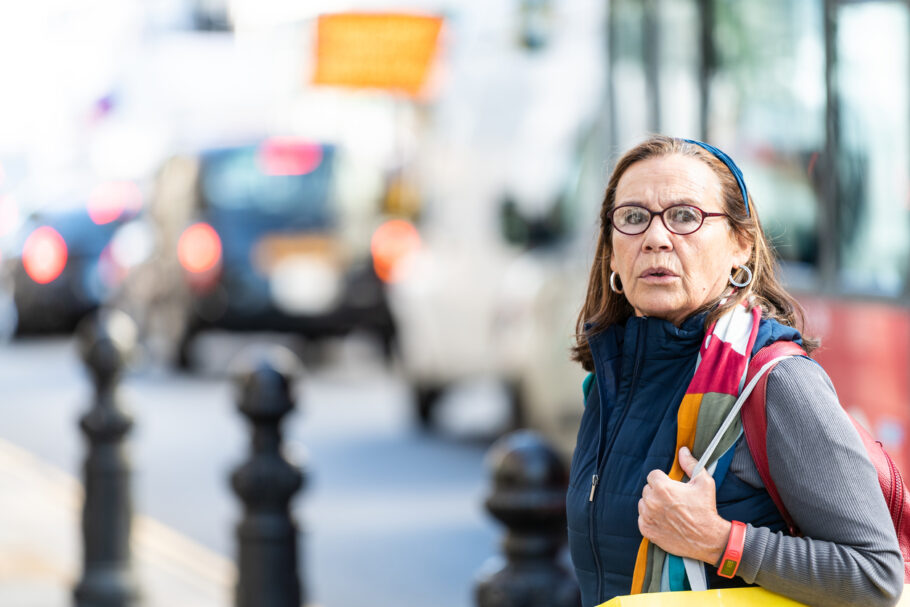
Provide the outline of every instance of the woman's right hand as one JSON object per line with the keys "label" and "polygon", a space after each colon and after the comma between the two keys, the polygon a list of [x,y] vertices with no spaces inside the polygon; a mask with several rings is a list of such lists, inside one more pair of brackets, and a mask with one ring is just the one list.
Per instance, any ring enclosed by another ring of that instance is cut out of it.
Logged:
{"label": "woman's right hand", "polygon": [[[672,480],[663,471],[653,470],[648,476],[638,507],[638,525],[643,536],[667,552],[678,556],[694,558],[712,564],[717,563],[723,554],[728,540],[731,524],[717,514],[714,479],[703,470],[687,483]],[[693,472],[697,461],[684,446],[679,453],[679,463],[688,476]]]}

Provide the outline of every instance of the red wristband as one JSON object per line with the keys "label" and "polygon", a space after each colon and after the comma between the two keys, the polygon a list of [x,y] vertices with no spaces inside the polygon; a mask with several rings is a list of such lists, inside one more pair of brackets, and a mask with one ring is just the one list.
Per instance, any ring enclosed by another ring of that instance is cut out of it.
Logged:
{"label": "red wristband", "polygon": [[727,544],[718,569],[718,575],[727,578],[733,578],[737,571],[742,557],[745,539],[746,527],[744,523],[737,521],[732,521],[731,529]]}

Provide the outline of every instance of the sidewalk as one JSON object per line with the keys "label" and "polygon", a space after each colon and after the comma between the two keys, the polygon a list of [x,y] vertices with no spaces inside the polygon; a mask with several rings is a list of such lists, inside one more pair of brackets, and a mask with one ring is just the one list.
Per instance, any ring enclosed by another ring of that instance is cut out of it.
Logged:
{"label": "sidewalk", "polygon": [[[10,443],[0,440],[0,512],[4,513],[0,531],[0,605],[14,605],[18,607],[69,607],[72,603],[72,589],[81,574],[81,556],[82,546],[80,523],[83,488],[75,479]],[[133,566],[142,594],[143,607],[227,607],[233,603],[232,594],[235,571],[233,563],[150,518],[136,515],[132,530]]]}

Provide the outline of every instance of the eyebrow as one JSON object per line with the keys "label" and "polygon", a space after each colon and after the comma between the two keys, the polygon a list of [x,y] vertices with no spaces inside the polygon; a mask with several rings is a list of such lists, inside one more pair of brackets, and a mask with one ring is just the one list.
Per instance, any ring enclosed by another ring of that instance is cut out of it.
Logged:
{"label": "eyebrow", "polygon": [[[683,198],[677,199],[671,201],[662,208],[666,208],[677,205],[686,205],[698,207],[700,208],[700,204],[692,199],[688,198]],[[616,208],[623,206],[640,206],[645,208],[649,208],[644,202],[636,200],[631,200],[625,201],[616,204]]]}

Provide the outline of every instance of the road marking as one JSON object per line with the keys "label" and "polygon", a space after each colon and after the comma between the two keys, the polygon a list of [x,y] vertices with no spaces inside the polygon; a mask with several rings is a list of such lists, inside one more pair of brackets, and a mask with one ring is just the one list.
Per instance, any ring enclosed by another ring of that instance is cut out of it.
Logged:
{"label": "road marking", "polygon": [[[218,594],[232,593],[236,578],[236,569],[233,562],[150,517],[134,513],[132,533],[133,558],[164,568],[197,587],[213,590]],[[48,501],[62,508],[64,515],[73,526],[78,526],[83,502],[83,486],[72,476],[40,459],[31,453],[7,441],[0,439],[0,468],[16,477],[32,484]],[[226,529],[224,533],[232,533],[231,529]]]}

